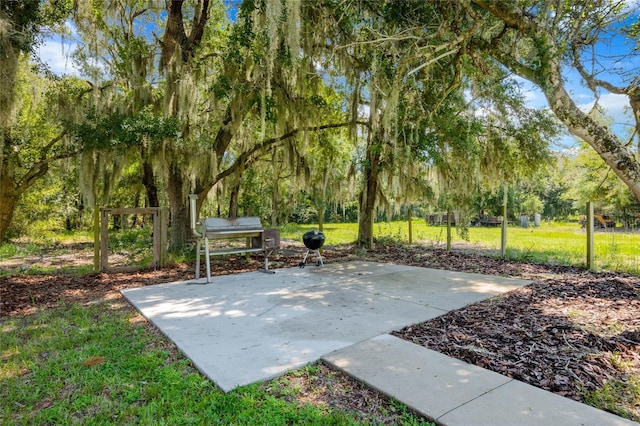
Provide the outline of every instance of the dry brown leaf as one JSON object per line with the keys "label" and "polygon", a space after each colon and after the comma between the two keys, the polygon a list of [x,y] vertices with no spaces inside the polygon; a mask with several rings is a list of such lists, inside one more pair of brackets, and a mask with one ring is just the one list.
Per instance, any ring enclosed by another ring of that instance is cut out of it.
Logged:
{"label": "dry brown leaf", "polygon": [[83,364],[84,366],[89,367],[95,366],[103,363],[107,361],[107,358],[102,356],[94,356],[84,361]]}

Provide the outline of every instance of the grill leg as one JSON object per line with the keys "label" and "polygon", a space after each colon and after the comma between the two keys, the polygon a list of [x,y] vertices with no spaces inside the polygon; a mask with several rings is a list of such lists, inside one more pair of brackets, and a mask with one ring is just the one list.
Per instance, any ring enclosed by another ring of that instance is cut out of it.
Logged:
{"label": "grill leg", "polygon": [[306,264],[307,259],[310,255],[315,256],[317,257],[316,264],[318,266],[324,266],[323,260],[319,249],[315,249],[315,250],[308,249],[305,254],[302,261],[298,266],[301,268],[304,268]]}
{"label": "grill leg", "polygon": [[199,279],[200,273],[200,268],[201,242],[199,238],[196,243],[196,257],[195,276],[195,280]]}
{"label": "grill leg", "polygon": [[205,258],[206,267],[207,279],[207,283],[211,283],[211,275],[210,260],[209,241],[207,237],[205,236],[204,240],[205,248],[205,252],[206,260]]}
{"label": "grill leg", "polygon": [[306,264],[307,257],[309,256],[310,252],[310,250],[307,250],[304,256],[302,261],[299,265],[300,268],[304,268]]}
{"label": "grill leg", "polygon": [[264,268],[260,268],[260,271],[263,272],[268,273],[275,274],[275,271],[271,270],[269,270],[268,256],[273,253],[273,251],[265,250],[264,255]]}

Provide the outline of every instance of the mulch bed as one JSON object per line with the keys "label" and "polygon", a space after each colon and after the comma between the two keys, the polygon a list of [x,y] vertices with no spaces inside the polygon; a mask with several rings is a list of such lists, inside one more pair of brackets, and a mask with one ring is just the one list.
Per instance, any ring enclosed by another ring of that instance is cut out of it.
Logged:
{"label": "mulch bed", "polygon": [[[390,246],[366,252],[366,260],[531,279],[533,284],[504,295],[474,304],[426,322],[407,327],[394,333],[404,339],[578,401],[584,401],[586,395],[613,380],[624,382],[640,378],[640,277],[617,273],[596,273],[577,268],[510,261],[461,252],[449,252],[417,246]],[[120,289],[193,278],[193,271],[183,265],[156,271],[81,275],[21,275],[0,279],[0,317],[23,315],[65,303],[88,303],[97,300],[121,299]],[[212,274],[216,275],[254,270],[261,265],[262,258],[232,257],[214,261]],[[283,254],[273,257],[270,263],[273,268],[296,266],[301,259],[305,248],[289,247]],[[352,247],[326,247],[325,254],[326,262],[354,260],[365,254]],[[640,395],[631,394],[624,409],[628,418],[640,420]],[[364,391],[353,386],[353,409],[358,410]]]}

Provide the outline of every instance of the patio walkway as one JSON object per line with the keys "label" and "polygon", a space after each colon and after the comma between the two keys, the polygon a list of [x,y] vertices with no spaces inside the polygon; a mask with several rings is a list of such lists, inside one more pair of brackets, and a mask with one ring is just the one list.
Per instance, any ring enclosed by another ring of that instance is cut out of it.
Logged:
{"label": "patio walkway", "polygon": [[255,272],[214,277],[213,283],[204,284],[205,280],[171,283],[124,290],[125,297],[180,348],[200,371],[226,392],[242,385],[267,380],[321,359],[401,401],[428,417],[449,425],[495,424],[530,424],[631,424],[618,417],[445,356],[385,334],[411,324],[424,321],[477,301],[526,285],[527,281],[482,275],[370,262],[357,261],[316,267],[278,269],[274,275]]}

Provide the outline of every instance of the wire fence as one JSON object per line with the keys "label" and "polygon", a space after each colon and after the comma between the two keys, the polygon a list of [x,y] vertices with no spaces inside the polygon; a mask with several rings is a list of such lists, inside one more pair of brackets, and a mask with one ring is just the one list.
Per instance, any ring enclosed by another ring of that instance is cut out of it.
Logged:
{"label": "wire fence", "polygon": [[[498,257],[503,256],[510,259],[587,267],[598,270],[611,270],[640,274],[640,208],[616,212],[598,213],[593,214],[593,234],[592,263],[588,263],[588,247],[589,239],[586,215],[571,221],[551,221],[539,216],[523,217],[516,221],[510,221],[504,230],[501,217],[470,221],[465,228],[459,222],[451,233],[450,246],[452,250],[464,250]],[[412,239],[436,247],[443,248],[447,246],[446,215],[431,214],[425,216],[421,223],[413,225],[414,233]]]}
{"label": "wire fence", "polygon": [[[640,272],[640,209],[632,209],[608,214],[594,213],[593,225],[594,229],[594,267],[597,269],[628,270],[636,273]],[[586,227],[586,218],[581,218]]]}

